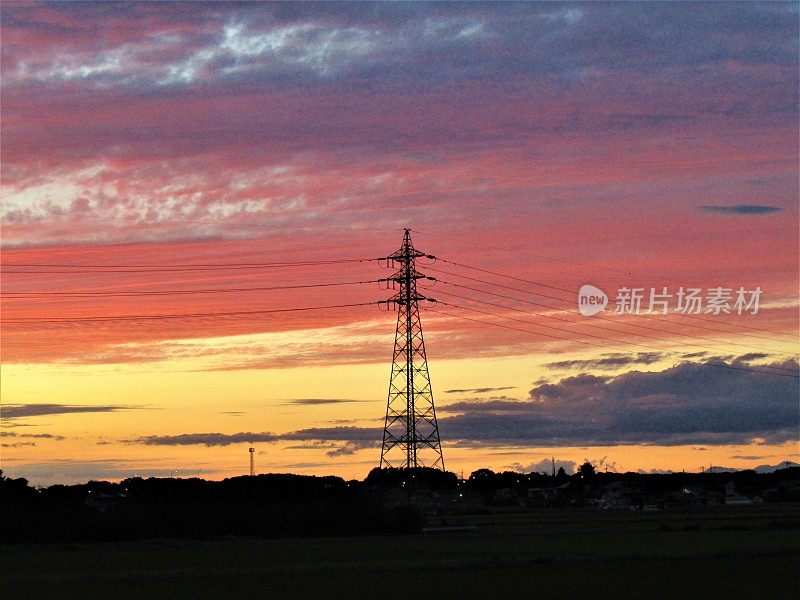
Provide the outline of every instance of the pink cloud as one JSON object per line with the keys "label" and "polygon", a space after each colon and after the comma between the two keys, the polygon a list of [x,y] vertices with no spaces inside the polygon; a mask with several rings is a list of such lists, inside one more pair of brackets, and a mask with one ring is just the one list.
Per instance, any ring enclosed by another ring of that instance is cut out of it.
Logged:
{"label": "pink cloud", "polygon": [[[797,287],[797,140],[796,71],[786,26],[779,28],[757,7],[743,6],[747,28],[716,13],[664,16],[684,25],[681,57],[657,43],[660,17],[639,14],[638,36],[619,36],[619,23],[587,6],[572,15],[535,6],[487,12],[477,5],[455,18],[444,5],[423,16],[383,7],[370,19],[344,10],[199,6],[112,5],[70,7],[3,5],[3,263],[100,261],[110,263],[263,260],[266,254],[292,260],[337,256],[378,256],[396,249],[403,225],[446,237],[414,235],[418,245],[435,254],[572,290],[589,281],[610,290],[623,285],[761,285],[769,299],[794,299]],[[137,361],[113,344],[177,339],[196,335],[198,323],[87,327],[22,332],[3,325],[4,355],[9,360],[118,356]],[[265,306],[264,297],[242,295],[23,302],[3,297],[5,316],[85,316],[93,314],[243,310]],[[263,285],[264,273],[235,272],[189,277],[123,274],[77,277],[4,274],[3,291]],[[202,323],[208,336],[359,323],[372,313],[356,310],[329,315]],[[483,325],[437,320],[458,351],[481,352]],[[700,206],[765,205],[778,210],[761,216],[711,214]],[[328,292],[270,295],[270,304],[325,303]],[[518,351],[520,335],[497,329],[486,352]],[[771,308],[758,321],[785,330],[797,325],[782,309]],[[342,290],[341,299],[364,299],[358,290]],[[280,273],[281,282],[301,280],[300,275]],[[196,69],[181,82],[179,68]],[[343,267],[340,277],[364,275]]]}

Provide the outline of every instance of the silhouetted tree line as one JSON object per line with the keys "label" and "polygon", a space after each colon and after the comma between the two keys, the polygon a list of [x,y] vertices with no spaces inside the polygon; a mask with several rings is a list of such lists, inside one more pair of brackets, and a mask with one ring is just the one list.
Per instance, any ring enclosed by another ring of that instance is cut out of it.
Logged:
{"label": "silhouetted tree line", "polygon": [[356,482],[347,483],[342,478],[289,475],[260,475],[255,477],[236,477],[217,482],[197,479],[134,478],[115,483],[93,481],[79,485],[55,485],[38,490],[30,487],[25,479],[0,478],[0,540],[6,542],[87,541],[111,541],[158,537],[201,538],[232,535],[237,536],[288,537],[415,532],[422,527],[420,512],[408,507],[385,508]]}
{"label": "silhouetted tree line", "polygon": [[[800,468],[795,467],[762,474],[751,471],[694,474],[684,473],[656,474],[598,472],[587,462],[572,476],[561,470],[556,474],[502,472],[480,469],[461,482],[455,474],[427,468],[413,469],[373,469],[362,483],[339,478],[276,474],[232,478],[217,482],[198,479],[132,478],[116,483],[94,481],[78,485],[56,485],[36,490],[24,478],[14,479],[0,476],[0,542],[111,541],[158,537],[201,538],[232,535],[239,536],[286,537],[405,533],[420,531],[423,521],[422,511],[458,508],[460,502],[477,499],[488,504],[514,504],[513,499],[524,501],[532,490],[558,490],[557,501],[541,506],[585,506],[600,498],[609,485],[618,482],[634,487],[642,499],[690,488],[724,491],[732,481],[741,495],[759,495],[765,502],[800,501]],[[438,503],[425,503],[433,494]]]}
{"label": "silhouetted tree line", "polygon": [[598,472],[591,463],[587,462],[579,466],[575,474],[567,475],[561,468],[555,476],[535,472],[527,474],[509,471],[496,473],[488,469],[480,469],[472,473],[466,483],[465,490],[472,496],[479,495],[490,504],[502,504],[508,496],[500,492],[514,492],[519,499],[527,498],[531,489],[545,490],[549,488],[559,490],[560,505],[584,505],[600,498],[608,485],[618,481],[634,485],[644,499],[661,497],[675,491],[689,488],[715,491],[724,494],[727,485],[732,482],[738,493],[747,496],[759,496],[766,502],[800,502],[800,467],[779,469],[770,473],[758,473],[754,471],[689,473],[679,472],[660,474],[629,472],[624,473]]}
{"label": "silhouetted tree line", "polygon": [[448,491],[456,489],[459,483],[457,476],[453,473],[427,467],[420,467],[409,469],[388,468],[384,469],[378,468],[372,469],[365,480],[365,484],[372,486],[392,487],[409,485],[413,485],[436,491]]}

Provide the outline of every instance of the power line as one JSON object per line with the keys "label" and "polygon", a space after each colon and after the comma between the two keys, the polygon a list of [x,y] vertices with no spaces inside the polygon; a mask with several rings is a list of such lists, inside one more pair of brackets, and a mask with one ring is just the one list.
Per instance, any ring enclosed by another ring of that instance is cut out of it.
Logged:
{"label": "power line", "polygon": [[109,297],[137,297],[183,295],[228,293],[233,292],[239,293],[244,292],[267,291],[331,287],[377,283],[384,280],[382,279],[356,281],[279,286],[199,289],[193,290],[164,290],[121,292],[28,292],[4,293],[0,294],[0,298],[19,299],[33,299],[53,297],[62,298]]}
{"label": "power line", "polygon": [[[546,255],[528,253],[529,256],[560,262],[579,265],[583,266],[585,264],[574,260]],[[412,228],[410,231],[421,234],[465,243],[464,239],[437,233],[423,232]],[[468,245],[482,247],[509,253],[509,248],[505,248],[479,243],[468,242]],[[594,268],[615,272],[624,273],[630,276],[630,272],[625,270],[606,267],[599,267],[595,266]]]}
{"label": "power line", "polygon": [[[459,277],[465,279],[472,281],[523,293],[530,294],[530,291],[498,283],[476,278],[446,270],[436,268],[432,266],[426,266],[425,269],[436,272]],[[561,302],[568,303],[570,301],[554,296],[544,294],[537,291],[535,295],[541,297]],[[557,309],[566,312],[569,312],[562,309]]]}
{"label": "power line", "polygon": [[[454,276],[467,280],[526,294],[530,294],[532,292],[516,287],[508,286],[503,284],[472,277],[463,274],[427,266],[427,270]],[[699,325],[693,325],[693,328],[720,333],[731,334],[781,343],[789,341],[755,334],[736,332]],[[650,327],[638,324],[621,322],[595,314],[592,319],[616,324],[623,326],[662,332],[674,335],[688,335],[673,331]],[[574,314],[574,311],[545,304],[514,298],[514,300],[524,302],[569,314]],[[637,315],[641,318],[660,323],[666,323],[681,326],[681,324],[645,315]],[[554,300],[559,302],[572,304],[572,301],[536,292],[535,296]],[[490,292],[473,288],[466,288],[495,295]],[[775,332],[781,335],[791,335],[780,332]],[[446,284],[444,280],[439,280]]]}
{"label": "power line", "polygon": [[150,320],[163,320],[193,318],[233,317],[318,310],[355,307],[377,305],[377,302],[369,302],[316,306],[244,311],[237,311],[206,313],[153,314],[149,315],[126,315],[59,318],[20,318],[4,319],[3,324],[29,324],[74,323]]}
{"label": "power line", "polygon": [[[570,339],[520,328],[455,314],[440,310],[437,308],[425,308],[425,310],[446,315],[453,318],[460,319],[497,327],[561,340],[584,345],[592,346],[604,349],[621,350],[621,349],[583,341]],[[708,362],[699,364],[713,367],[752,372],[767,375],[779,376],[799,378],[800,376],[788,372],[774,371],[762,371],[746,367],[740,367],[724,364],[724,365]],[[445,302],[437,302],[437,304],[443,304],[454,308],[476,312],[499,318],[505,318],[526,323],[530,323],[518,319],[514,319],[486,311],[482,311]],[[766,368],[775,368],[773,367],[763,367]]]}
{"label": "power line", "polygon": [[[5,266],[33,269],[67,269],[62,271],[2,271],[6,273],[58,273],[62,274],[89,273],[138,272],[144,273],[291,267],[300,267],[381,261],[387,258],[365,258],[287,262],[187,263],[178,265],[161,263],[112,265],[108,264],[15,263]],[[384,280],[363,280],[363,281],[277,286],[221,288],[207,288],[195,290],[168,290],[113,292],[21,292],[2,294],[10,299],[33,299],[50,297],[73,298],[104,297],[137,297],[281,290],[367,284]],[[13,318],[4,320],[5,324],[56,323],[83,323],[119,321],[186,319],[216,317],[235,317],[274,313],[369,305],[375,303],[357,303],[316,307],[302,307],[282,309],[225,312],[73,317]],[[670,343],[709,348],[690,343],[600,326],[595,323],[581,323],[547,314],[512,307],[442,291],[446,295],[486,305],[564,322],[571,326],[588,327],[619,334],[630,335]],[[456,307],[556,331],[654,350],[662,349],[634,342],[624,341],[528,321],[454,305],[449,305]],[[571,294],[575,291],[445,259],[438,259],[445,263]],[[562,312],[568,311],[552,306],[434,278],[429,278],[446,284],[513,301],[522,302]],[[689,337],[713,342],[718,340],[629,323],[620,323],[599,316],[595,319],[611,322],[618,326],[652,330],[683,338]],[[430,267],[431,270],[482,283],[523,293],[529,293],[522,289]],[[787,355],[770,349],[733,342],[720,343]],[[602,347],[596,344],[551,335],[539,334],[556,339]],[[560,302],[569,302],[564,299],[537,293],[537,295]],[[728,335],[733,332],[704,328]],[[751,334],[739,334],[768,339]],[[785,341],[770,339],[776,342]]]}
{"label": "power line", "polygon": [[[535,315],[582,327],[588,327],[626,335],[631,335],[675,344],[674,340],[638,333],[634,333],[606,327],[589,322],[578,322],[543,313],[523,310],[516,308],[491,304],[499,307]],[[700,336],[684,334],[667,330],[626,323],[619,323],[620,326],[636,327],[669,334],[683,338],[691,338],[708,341],[715,343],[721,343],[780,354],[788,354],[767,348],[717,340]],[[438,278],[436,281],[452,286],[466,289],[510,300],[554,309],[560,312],[566,312],[561,309],[547,305],[531,301],[459,284],[452,283]],[[605,322],[618,323],[610,319],[600,318]],[[482,302],[474,299],[461,296],[455,296],[465,299]]]}
{"label": "power line", "polygon": [[[706,318],[696,315],[689,315],[675,312],[675,316],[708,322],[730,327],[739,327],[781,335],[797,337],[793,334],[739,324],[735,325],[720,323],[712,319]],[[443,259],[438,259],[452,264],[518,280],[536,285],[566,292],[574,295],[578,292],[574,290],[569,290],[503,274]],[[564,258],[538,254],[531,254],[531,256],[556,261],[579,265],[583,266],[586,263],[583,263]],[[437,233],[423,232],[416,230],[410,230],[423,235],[426,235],[448,239],[464,243],[464,239],[445,235]],[[630,271],[593,265],[592,268],[632,275]],[[477,244],[469,241],[469,246],[481,246],[499,251],[508,252],[510,248],[504,248],[483,244]]]}
{"label": "power line", "polygon": [[[439,258],[436,259],[440,261],[469,269],[534,285],[568,293],[574,296],[578,293],[576,290],[571,290],[534,281],[527,279],[509,275],[490,270],[472,266],[457,262]],[[680,313],[675,313],[676,316],[710,322],[729,327],[738,327],[760,331],[780,335],[784,335],[788,336],[792,334],[740,324],[732,325],[724,323],[720,323],[714,320],[694,315],[688,315]],[[562,299],[561,302],[569,302]]]}
{"label": "power line", "polygon": [[[473,308],[437,301],[443,304],[457,308],[522,323],[534,326],[560,331],[574,335],[582,335],[618,344],[622,344],[641,347],[648,350],[661,352],[663,349],[634,342],[630,342],[623,340],[610,339],[605,337],[589,334],[582,334],[574,331],[515,318],[491,312],[478,310]],[[550,335],[546,337],[553,337],[567,341],[605,348],[596,343],[592,343],[573,339]],[[472,301],[476,300],[469,298],[444,292],[439,292],[448,295]],[[484,302],[482,303],[506,309],[510,307]],[[763,367],[772,369],[783,370],[779,367]],[[619,348],[610,348],[615,350],[626,351]]]}
{"label": "power line", "polygon": [[[559,340],[600,348],[606,350],[610,349],[619,350],[623,352],[627,350],[607,346],[581,340],[577,340],[556,335],[532,331],[515,327],[481,320],[467,317],[460,315],[454,315],[438,309],[427,307],[424,309],[435,312],[480,323],[498,326],[503,328],[532,334]],[[437,305],[443,305],[458,309],[465,310],[494,317],[501,318],[541,327],[547,327],[526,321],[509,317],[505,317],[491,312],[462,306],[442,301],[437,301]],[[559,328],[548,327],[552,329],[557,329]]]}
{"label": "power line", "polygon": [[576,291],[538,282],[489,270],[478,267],[471,266],[466,264],[439,258],[437,256],[437,260],[465,268],[494,275],[543,287],[572,294],[576,294]]}
{"label": "power line", "polygon": [[[582,324],[534,312],[503,305],[439,290],[438,293],[443,294],[457,298],[503,309],[539,316],[546,318],[553,318],[573,325],[582,326],[591,326],[591,324]],[[717,348],[703,346],[686,342],[674,342],[652,336],[648,336],[641,334],[631,334],[641,337],[677,344],[682,344],[700,348],[714,350],[722,352],[730,352],[730,350],[724,350]],[[541,324],[529,323],[538,326],[552,328],[568,332],[574,335],[582,335],[606,340],[607,338],[600,336],[572,331]],[[633,342],[629,342],[622,340],[612,340],[618,343],[631,344],[651,349],[658,349]],[[764,350],[760,348],[732,342],[724,342],[730,345],[735,345],[744,347],[750,349],[755,349]],[[596,326],[597,328],[618,333],[632,335],[627,332]],[[786,353],[769,350],[775,354],[789,355]]]}
{"label": "power line", "polygon": [[[608,342],[619,343],[636,346],[649,350],[658,349],[634,342],[629,342],[610,339],[606,337],[590,334],[584,334],[559,327],[538,323],[485,311],[441,301],[436,302],[457,308],[525,324],[563,332],[573,335],[581,335]],[[553,337],[553,338],[607,349],[607,347],[596,343],[587,342],[548,334],[547,337]],[[476,300],[458,295],[441,292],[447,295],[472,301]],[[509,308],[507,307],[486,302],[480,302],[501,308]],[[625,352],[626,350],[618,348],[611,348]],[[537,332],[528,332],[531,333],[539,333]]]}
{"label": "power line", "polygon": [[[162,264],[135,264],[121,265],[79,264],[73,265],[60,263],[11,263],[2,266],[2,274],[59,274],[88,273],[107,273],[174,272],[183,272],[272,268],[277,268],[301,266],[332,265],[338,264],[372,262],[383,260],[380,258],[363,258],[359,259],[347,259],[312,261],[253,263],[208,263],[170,265]],[[32,268],[38,270],[7,270],[9,266],[15,268]],[[60,270],[39,270],[41,269],[62,269]]]}

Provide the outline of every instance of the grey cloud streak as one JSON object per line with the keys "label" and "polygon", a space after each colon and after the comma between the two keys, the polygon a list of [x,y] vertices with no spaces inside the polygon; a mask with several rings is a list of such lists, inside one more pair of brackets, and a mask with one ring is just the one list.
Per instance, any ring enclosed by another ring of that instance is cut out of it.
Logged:
{"label": "grey cloud streak", "polygon": [[549,369],[566,369],[579,368],[594,369],[598,368],[609,369],[617,369],[636,364],[652,364],[666,357],[666,354],[658,352],[643,352],[635,354],[611,353],[601,355],[600,359],[572,360],[554,362],[544,365]]}
{"label": "grey cloud streak", "polygon": [[51,434],[47,433],[25,433],[5,432],[0,434],[0,438],[9,438],[11,437],[16,438],[39,439],[49,439],[57,441],[61,441],[65,439],[64,436]]}
{"label": "grey cloud streak", "polygon": [[111,412],[126,410],[140,409],[145,408],[140,406],[118,405],[99,405],[95,406],[81,405],[71,405],[51,403],[44,403],[40,404],[11,404],[5,405],[0,409],[0,413],[4,419],[12,419],[50,415],[74,413]]}
{"label": "grey cloud streak", "polygon": [[783,211],[784,209],[780,207],[767,205],[739,204],[734,205],[703,205],[699,208],[705,212],[713,213],[739,215],[759,215]]}
{"label": "grey cloud streak", "polygon": [[308,405],[312,406],[321,405],[345,403],[352,403],[367,402],[366,400],[348,399],[337,399],[315,398],[300,398],[298,399],[293,399],[289,400],[284,404],[303,405]]}
{"label": "grey cloud streak", "polygon": [[478,388],[456,389],[445,390],[445,393],[470,393],[477,394],[514,389],[514,387],[507,386],[503,387],[486,387]]}

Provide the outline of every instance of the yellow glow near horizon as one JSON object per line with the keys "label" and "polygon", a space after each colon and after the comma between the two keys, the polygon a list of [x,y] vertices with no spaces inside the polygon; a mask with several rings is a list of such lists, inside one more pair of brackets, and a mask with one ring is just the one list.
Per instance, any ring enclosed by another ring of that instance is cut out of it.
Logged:
{"label": "yellow glow near horizon", "polygon": [[[162,361],[111,365],[9,364],[3,366],[2,404],[53,404],[120,407],[110,412],[85,412],[5,419],[3,433],[63,435],[63,440],[5,436],[2,457],[3,468],[13,475],[26,477],[26,465],[38,474],[46,463],[53,465],[46,481],[67,481],[77,466],[108,462],[128,472],[184,475],[201,472],[209,479],[244,473],[247,465],[246,444],[223,446],[151,446],[130,442],[140,437],[195,433],[284,433],[306,428],[350,425],[381,428],[390,366],[386,363],[284,366],[270,368],[227,370],[231,363],[265,359],[259,348],[271,348],[272,357],[299,351],[299,347],[315,348],[319,355],[358,343],[387,345],[387,334],[376,335],[373,322],[362,326],[169,342],[168,346],[191,348],[191,358],[182,353]],[[797,458],[797,444],[718,446],[650,446],[644,445],[541,448],[513,447],[452,447],[445,430],[441,431],[448,470],[468,472],[483,467],[499,470],[531,465],[549,457],[576,462],[605,459],[619,470],[653,469],[694,470],[709,464],[745,467]],[[431,360],[430,369],[437,408],[468,397],[487,398],[501,396],[524,401],[537,380],[557,381],[582,371],[574,368],[552,369],[545,365],[560,360],[588,360],[600,356],[602,349],[562,354],[543,352],[527,355]],[[282,442],[258,445],[256,462],[260,471],[330,474],[361,478],[378,462],[380,448],[351,449],[333,456],[327,456],[345,443]],[[671,367],[676,360],[668,355],[651,364],[635,366],[638,370],[657,371]],[[425,338],[432,357],[446,340],[434,332]],[[487,387],[510,388],[492,393],[451,393],[447,390],[467,390]],[[345,402],[301,404],[291,402],[298,399],[349,400]]]}

